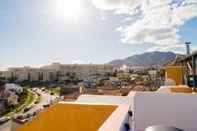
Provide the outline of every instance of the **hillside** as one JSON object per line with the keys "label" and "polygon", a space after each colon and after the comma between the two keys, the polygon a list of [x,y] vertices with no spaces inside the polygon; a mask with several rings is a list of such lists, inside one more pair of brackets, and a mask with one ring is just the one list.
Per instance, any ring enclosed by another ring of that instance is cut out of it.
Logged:
{"label": "hillside", "polygon": [[157,51],[153,52],[149,52],[137,55],[135,55],[128,57],[124,59],[120,59],[114,60],[108,63],[111,64],[116,67],[119,67],[123,65],[132,66],[137,66],[146,67],[162,65],[168,62],[176,57],[176,54],[172,52],[159,52]]}

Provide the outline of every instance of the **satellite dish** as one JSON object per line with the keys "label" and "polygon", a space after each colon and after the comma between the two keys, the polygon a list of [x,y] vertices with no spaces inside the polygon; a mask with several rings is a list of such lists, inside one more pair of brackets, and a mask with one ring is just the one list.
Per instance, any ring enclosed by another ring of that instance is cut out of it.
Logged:
{"label": "satellite dish", "polygon": [[173,127],[161,126],[152,126],[147,128],[146,127],[145,131],[184,131],[184,130],[176,128],[177,127]]}

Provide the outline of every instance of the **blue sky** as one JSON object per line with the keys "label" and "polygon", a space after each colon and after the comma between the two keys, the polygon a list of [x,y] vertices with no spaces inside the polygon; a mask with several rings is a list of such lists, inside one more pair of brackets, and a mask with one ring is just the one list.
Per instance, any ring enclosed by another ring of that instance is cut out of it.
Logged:
{"label": "blue sky", "polygon": [[194,18],[190,20],[185,23],[180,29],[180,34],[182,37],[182,41],[191,41],[194,47],[195,46],[197,45],[197,36],[196,38],[197,30],[197,18]]}
{"label": "blue sky", "polygon": [[[56,8],[53,0],[12,0],[1,0],[0,5],[0,69],[3,69],[7,67],[20,66],[38,66],[54,62],[69,63],[77,62],[82,63],[104,63],[114,59],[127,57],[136,54],[142,53],[158,45],[148,41],[138,42],[139,41],[132,42],[129,40],[124,41],[124,37],[128,37],[124,34],[124,30],[117,31],[118,27],[126,28],[131,22],[129,18],[134,19],[136,16],[123,13],[114,13],[120,9],[103,9],[93,3],[89,0],[83,2],[83,13],[76,19],[68,18],[64,19],[63,16],[54,13]],[[180,43],[186,41],[191,41],[195,47],[196,46],[197,38],[195,37],[197,25],[197,19],[193,17],[185,22],[175,29],[179,29],[178,35],[180,35]],[[164,50],[167,51],[174,51],[174,47],[173,49]],[[69,10],[63,10],[66,12]],[[64,3],[65,4],[71,4],[69,3]]]}

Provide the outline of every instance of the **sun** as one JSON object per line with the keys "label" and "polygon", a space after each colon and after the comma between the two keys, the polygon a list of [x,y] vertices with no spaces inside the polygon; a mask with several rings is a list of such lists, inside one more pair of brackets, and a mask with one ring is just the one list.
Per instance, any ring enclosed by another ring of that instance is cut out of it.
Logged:
{"label": "sun", "polygon": [[81,1],[83,0],[55,0],[56,4],[56,11],[58,15],[66,20],[76,20],[81,16],[82,12],[82,3]]}

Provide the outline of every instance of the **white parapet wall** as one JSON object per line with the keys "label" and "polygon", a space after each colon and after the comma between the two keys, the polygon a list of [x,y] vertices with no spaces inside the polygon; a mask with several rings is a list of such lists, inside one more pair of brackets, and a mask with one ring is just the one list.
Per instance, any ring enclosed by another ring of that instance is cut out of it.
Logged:
{"label": "white parapet wall", "polygon": [[132,131],[142,131],[149,126],[156,125],[174,126],[178,128],[182,129],[186,131],[197,131],[197,112],[196,114],[197,108],[197,94],[183,94],[161,93],[152,93],[142,92],[139,92],[135,93],[130,93],[129,96],[131,100],[132,98],[131,105],[131,110],[133,110],[134,114],[132,122],[130,122],[130,125],[132,125]]}
{"label": "white parapet wall", "polygon": [[130,104],[129,99],[127,96],[120,96],[104,95],[81,95],[81,97],[80,95],[76,101],[77,102],[93,103],[108,104],[113,104],[117,105],[120,104],[124,104],[128,105]]}
{"label": "white parapet wall", "polygon": [[89,103],[96,104],[94,103],[101,104],[106,104],[115,105],[119,106],[117,108],[102,125],[99,129],[98,131],[126,131],[124,125],[125,123],[129,123],[129,119],[128,112],[131,105],[130,105],[131,103],[128,96],[120,96],[102,95],[81,95],[76,101],[76,103]]}
{"label": "white parapet wall", "polygon": [[98,131],[126,131],[124,125],[129,122],[129,118],[128,114],[129,106],[127,105],[118,105],[118,107],[110,116],[103,124],[99,129]]}
{"label": "white parapet wall", "polygon": [[[184,130],[185,131],[197,131],[197,94],[172,93],[147,92],[131,92],[128,96],[124,97],[120,96],[104,96],[88,95],[84,95],[80,96],[76,102],[79,103],[83,102],[88,103],[93,103],[108,104],[117,105],[118,107],[109,117],[102,125],[99,129],[99,131],[126,131],[124,127],[125,123],[129,123],[131,130],[129,131],[144,131],[147,127],[157,125],[169,126],[173,126]],[[132,117],[128,115],[128,111],[132,111],[133,115]]]}

